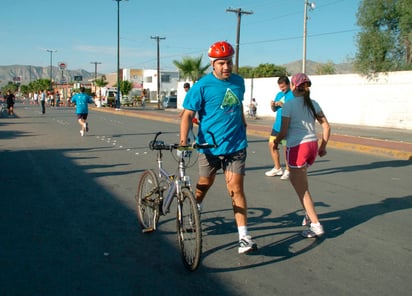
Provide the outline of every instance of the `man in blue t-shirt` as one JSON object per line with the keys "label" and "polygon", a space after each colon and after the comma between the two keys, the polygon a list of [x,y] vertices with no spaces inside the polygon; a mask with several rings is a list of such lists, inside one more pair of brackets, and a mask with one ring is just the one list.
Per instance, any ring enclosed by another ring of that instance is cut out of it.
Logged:
{"label": "man in blue t-shirt", "polygon": [[90,103],[94,103],[94,102],[91,96],[85,93],[85,89],[86,88],[82,87],[80,89],[80,93],[75,94],[72,98],[72,103],[76,104],[76,112],[79,124],[80,124],[81,128],[80,132],[81,136],[84,136],[89,130],[87,119],[88,115],[88,104]]}
{"label": "man in blue t-shirt", "polygon": [[[278,84],[280,91],[275,98],[271,103],[272,111],[276,112],[276,118],[272,128],[271,134],[269,138],[269,150],[274,164],[273,168],[265,173],[265,175],[270,177],[277,176],[281,176],[280,179],[283,180],[289,180],[289,169],[285,160],[286,168],[283,172],[280,164],[280,160],[279,151],[273,149],[274,141],[279,133],[281,129],[282,116],[282,112],[283,104],[288,101],[294,98],[293,92],[291,91],[289,78],[286,76],[280,76],[278,79]],[[285,153],[285,141],[282,142],[284,149],[284,155]]]}
{"label": "man in blue t-shirt", "polygon": [[187,145],[187,137],[192,125],[192,121],[197,111],[200,122],[197,139],[197,143],[214,143],[209,132],[214,135],[218,148],[200,149],[199,162],[199,179],[196,186],[196,200],[201,204],[208,190],[214,182],[217,170],[223,169],[226,179],[227,189],[232,200],[233,209],[239,236],[239,253],[245,253],[257,249],[257,245],[248,233],[247,226],[247,206],[244,188],[245,165],[247,152],[246,121],[244,115],[242,102],[244,98],[245,87],[243,78],[235,74],[232,74],[234,49],[230,44],[224,41],[213,43],[208,53],[213,71],[196,82],[186,96],[183,105],[185,110],[182,115],[180,131],[180,145]]}

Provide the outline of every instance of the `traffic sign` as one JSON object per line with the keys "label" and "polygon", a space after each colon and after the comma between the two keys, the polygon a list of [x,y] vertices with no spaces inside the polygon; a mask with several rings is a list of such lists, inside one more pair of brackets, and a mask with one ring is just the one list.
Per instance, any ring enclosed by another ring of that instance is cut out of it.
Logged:
{"label": "traffic sign", "polygon": [[67,64],[63,62],[60,62],[59,65],[60,70],[62,70],[66,68],[67,66]]}

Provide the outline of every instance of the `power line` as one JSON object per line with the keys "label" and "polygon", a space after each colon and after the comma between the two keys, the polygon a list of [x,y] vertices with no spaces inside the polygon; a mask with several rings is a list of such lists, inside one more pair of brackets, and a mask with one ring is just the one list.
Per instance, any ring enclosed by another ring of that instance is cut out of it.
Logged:
{"label": "power line", "polygon": [[[259,41],[249,42],[242,43],[242,45],[247,45],[258,44],[276,42],[283,41],[287,40],[300,39],[303,37],[301,36],[292,36],[294,37],[277,38],[279,39],[263,40]],[[315,37],[328,35],[332,35],[345,33],[358,31],[358,29],[351,29],[349,30],[345,30],[333,32],[329,32],[314,34],[310,34],[306,37]]]}

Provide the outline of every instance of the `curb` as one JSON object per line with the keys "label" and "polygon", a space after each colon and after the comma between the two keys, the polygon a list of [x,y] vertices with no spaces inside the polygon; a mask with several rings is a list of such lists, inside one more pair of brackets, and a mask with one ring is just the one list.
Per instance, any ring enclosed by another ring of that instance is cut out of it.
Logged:
{"label": "curb", "polygon": [[[332,148],[354,152],[354,151],[362,153],[370,154],[403,160],[410,161],[412,160],[412,144],[404,142],[388,141],[353,136],[349,136],[336,134],[332,134],[328,144],[328,148]],[[117,109],[98,107],[90,107],[91,110],[139,118],[172,123],[179,124],[180,120],[176,114],[172,112],[173,116],[169,114],[163,114],[166,116],[161,116],[150,112],[155,110],[146,109],[139,112],[131,110]],[[253,124],[248,125],[247,135],[252,136],[259,136],[265,138],[269,138],[271,127]],[[398,146],[400,148],[394,148],[394,146]]]}

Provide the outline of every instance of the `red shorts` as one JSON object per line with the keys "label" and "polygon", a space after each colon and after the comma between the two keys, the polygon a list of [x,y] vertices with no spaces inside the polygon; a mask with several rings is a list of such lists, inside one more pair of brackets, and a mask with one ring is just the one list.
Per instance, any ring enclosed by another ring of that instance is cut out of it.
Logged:
{"label": "red shorts", "polygon": [[313,164],[317,156],[318,152],[318,143],[313,141],[314,142],[309,142],[303,143],[293,147],[287,147],[286,153],[286,157],[289,167],[294,168],[300,168],[309,166]]}

